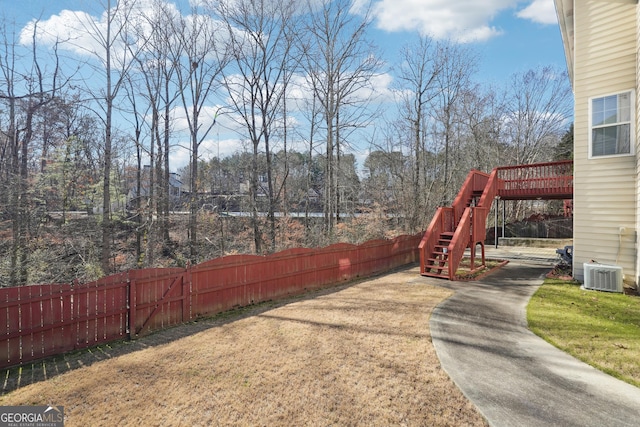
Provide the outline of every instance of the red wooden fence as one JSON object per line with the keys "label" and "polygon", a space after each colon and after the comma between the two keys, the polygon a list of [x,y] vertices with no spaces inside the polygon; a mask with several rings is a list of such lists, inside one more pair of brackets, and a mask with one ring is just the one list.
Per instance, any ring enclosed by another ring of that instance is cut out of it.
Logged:
{"label": "red wooden fence", "polygon": [[360,245],[338,244],[320,249],[293,249],[266,256],[236,255],[212,260],[186,268],[149,269],[135,270],[106,277],[92,283],[35,285],[0,289],[0,368],[6,368],[70,351],[125,338],[131,338],[236,307],[249,305],[332,285],[342,281],[373,275],[418,260],[418,247],[422,234],[412,236],[401,236],[391,240],[373,240]]}

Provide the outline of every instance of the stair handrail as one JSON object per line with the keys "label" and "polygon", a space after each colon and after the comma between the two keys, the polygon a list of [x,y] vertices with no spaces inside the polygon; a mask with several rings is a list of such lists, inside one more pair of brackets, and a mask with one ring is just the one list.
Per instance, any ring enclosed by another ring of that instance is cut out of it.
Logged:
{"label": "stair handrail", "polygon": [[436,212],[419,245],[419,253],[420,257],[421,273],[425,272],[427,264],[427,259],[434,250],[438,242],[440,234],[447,231],[453,231],[455,228],[452,219],[454,212],[453,208],[443,207],[439,207]]}
{"label": "stair handrail", "polygon": [[499,178],[499,168],[495,168],[490,174],[487,182],[484,188],[483,192],[477,205],[479,207],[490,208],[500,189],[501,181]]}
{"label": "stair handrail", "polygon": [[[485,186],[490,176],[489,174],[473,169],[468,174],[451,207],[439,207],[436,212],[419,245],[421,273],[425,273],[427,268],[429,268],[427,260],[430,255],[434,251],[441,233],[446,232],[453,232],[454,234],[448,249],[448,274],[451,281],[458,267],[470,238],[471,232],[471,226],[470,219],[467,219],[468,223],[464,226],[470,229],[465,233],[461,233],[456,230],[460,230],[460,222],[466,211],[467,207],[467,203],[472,197],[474,192],[482,190]],[[453,261],[450,260],[453,254]]]}
{"label": "stair handrail", "polygon": [[485,186],[482,195],[478,201],[477,208],[474,214],[472,229],[472,241],[469,245],[474,245],[478,242],[483,242],[486,238],[486,224],[489,213],[494,200],[498,194],[502,184],[502,181],[499,177],[499,168],[495,168],[491,173]]}
{"label": "stair handrail", "polygon": [[458,222],[467,206],[466,203],[472,196],[474,192],[482,190],[485,186],[490,175],[475,169],[471,169],[452,204],[454,209],[456,222]]}
{"label": "stair handrail", "polygon": [[455,274],[464,255],[465,249],[467,248],[471,234],[471,229],[472,207],[466,207],[461,217],[453,237],[447,249],[449,254],[448,259],[448,272],[449,280],[455,280]]}
{"label": "stair handrail", "polygon": [[470,247],[471,247],[479,242],[484,242],[486,239],[486,222],[490,211],[490,207],[482,207],[478,206],[473,209],[472,220],[471,236],[469,242]]}
{"label": "stair handrail", "polygon": [[[456,230],[447,249],[449,253],[448,260],[448,272],[449,280],[454,280],[455,274],[464,255],[464,250],[474,244],[471,240],[473,235],[474,241],[479,232],[475,229],[477,221],[474,218],[474,209],[471,207],[467,207],[467,203],[472,197],[474,192],[483,190],[483,194],[487,191],[488,184],[491,179],[491,175],[472,168],[452,205],[454,210],[457,225]],[[476,206],[481,206],[480,201]]]}

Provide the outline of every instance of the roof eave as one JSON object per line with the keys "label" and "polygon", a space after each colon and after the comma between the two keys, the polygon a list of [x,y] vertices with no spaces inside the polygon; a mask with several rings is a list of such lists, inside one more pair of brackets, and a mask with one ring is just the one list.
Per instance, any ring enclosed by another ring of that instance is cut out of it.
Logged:
{"label": "roof eave", "polygon": [[574,51],[575,47],[574,30],[574,0],[554,0],[559,24],[563,41],[568,73],[573,86],[574,81]]}

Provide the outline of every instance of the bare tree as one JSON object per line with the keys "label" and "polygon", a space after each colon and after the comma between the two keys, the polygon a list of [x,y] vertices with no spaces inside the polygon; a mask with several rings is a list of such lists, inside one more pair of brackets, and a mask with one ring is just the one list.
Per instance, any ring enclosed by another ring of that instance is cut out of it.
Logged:
{"label": "bare tree", "polygon": [[469,47],[446,41],[438,43],[437,52],[437,58],[439,70],[437,74],[437,80],[439,88],[438,95],[433,102],[433,118],[438,126],[437,130],[443,151],[442,192],[441,204],[445,205],[452,201],[458,189],[453,184],[451,175],[457,171],[452,167],[452,158],[457,153],[455,145],[458,141],[454,132],[459,124],[459,119],[456,113],[462,95],[468,90],[472,76],[477,66],[477,58]]}
{"label": "bare tree", "polygon": [[506,145],[501,141],[506,128],[504,121],[505,94],[497,91],[492,87],[484,87],[477,84],[461,95],[458,111],[464,124],[464,128],[468,135],[462,148],[467,153],[472,153],[467,157],[468,163],[466,169],[473,168],[487,172],[503,164],[506,153]]}
{"label": "bare tree", "polygon": [[[132,84],[129,97],[133,109],[136,146],[138,147],[138,171],[139,179],[143,179],[148,188],[145,192],[147,203],[145,233],[147,237],[145,259],[147,265],[154,265],[157,242],[161,242],[165,253],[171,245],[169,236],[170,188],[169,152],[173,122],[172,113],[175,103],[180,97],[180,93],[173,81],[179,62],[173,59],[180,57],[181,44],[177,35],[172,32],[178,27],[178,11],[161,0],[154,0],[151,10],[145,12],[136,30],[137,38],[143,41],[144,48],[133,55],[137,65],[129,80],[138,84],[135,88]],[[149,157],[149,164],[142,175],[141,151],[141,124],[147,124],[149,142],[145,152]],[[136,103],[136,95],[140,91],[146,107],[140,110]],[[135,205],[140,209],[141,190],[139,182]],[[148,124],[148,115],[151,119]]]}
{"label": "bare tree", "polygon": [[28,238],[31,210],[29,184],[29,163],[38,115],[45,106],[55,100],[62,86],[66,83],[60,75],[59,60],[57,53],[58,43],[54,43],[51,56],[53,66],[48,70],[41,65],[37,47],[38,21],[31,22],[31,53],[24,69],[19,69],[20,59],[16,50],[17,42],[10,34],[8,27],[3,27],[2,36],[2,51],[0,55],[0,72],[5,90],[0,92],[0,99],[8,104],[8,127],[6,148],[9,154],[6,169],[8,180],[6,190],[8,196],[7,205],[10,211],[13,231],[13,239],[11,251],[10,286],[28,284]]}
{"label": "bare tree", "polygon": [[114,112],[118,95],[126,81],[126,77],[134,63],[133,58],[138,42],[134,37],[132,26],[135,22],[136,0],[117,1],[113,0],[107,0],[98,4],[104,9],[101,20],[97,21],[85,14],[76,14],[77,21],[92,41],[88,46],[73,40],[69,41],[75,50],[83,52],[96,61],[95,71],[104,78],[98,89],[87,81],[87,90],[94,102],[95,107],[102,110],[101,118],[104,125],[104,135],[102,179],[102,218],[101,265],[104,275],[113,270],[111,263],[111,244],[113,237],[112,216],[111,183],[113,170],[114,120]]}
{"label": "bare tree", "polygon": [[255,249],[256,253],[263,252],[262,232],[259,223],[259,208],[257,200],[261,189],[258,171],[258,158],[262,149],[266,156],[266,194],[268,198],[267,215],[269,223],[269,252],[275,251],[276,237],[275,211],[287,178],[282,179],[277,189],[273,171],[273,138],[278,128],[286,125],[285,103],[286,89],[298,62],[297,57],[293,55],[294,44],[299,35],[296,18],[295,0],[240,0],[238,1],[220,1],[219,12],[227,27],[233,66],[225,72],[225,85],[229,93],[234,115],[247,133],[253,152],[250,185],[251,210]]}
{"label": "bare tree", "polygon": [[364,182],[364,192],[365,196],[372,206],[379,206],[387,212],[395,214],[404,214],[408,207],[404,206],[406,190],[404,189],[406,180],[410,181],[411,177],[408,173],[407,162],[407,157],[403,155],[401,151],[396,151],[390,146],[389,149],[372,151],[367,157],[364,164],[367,175]]}
{"label": "bare tree", "polygon": [[6,154],[5,169],[6,176],[4,194],[7,199],[3,202],[8,209],[12,219],[13,233],[13,240],[11,250],[11,261],[9,285],[14,286],[20,284],[26,284],[27,277],[26,262],[27,252],[25,231],[27,206],[21,206],[22,202],[20,195],[23,182],[20,171],[20,155],[21,151],[18,130],[18,102],[22,97],[17,94],[18,77],[20,74],[16,68],[16,42],[8,33],[8,29],[4,26],[3,37],[3,51],[1,57],[0,69],[2,73],[4,90],[0,95],[1,99],[8,104],[8,126],[5,149]]}
{"label": "bare tree", "polygon": [[314,184],[315,183],[314,170],[314,157],[316,153],[317,145],[320,145],[315,141],[316,130],[322,120],[321,113],[318,101],[316,97],[312,95],[311,99],[305,101],[303,111],[307,114],[307,118],[309,125],[307,141],[308,147],[306,154],[307,173],[306,173],[304,201],[305,211],[305,233],[309,241],[312,231],[310,220],[310,215],[312,207],[312,200],[316,198],[317,188]]}
{"label": "bare tree", "polygon": [[404,47],[401,51],[402,60],[399,69],[399,77],[400,85],[397,89],[400,96],[400,112],[402,119],[408,126],[407,140],[411,141],[410,151],[413,164],[412,168],[411,187],[410,197],[406,199],[409,218],[408,227],[410,231],[414,232],[423,225],[425,209],[427,205],[426,198],[429,192],[426,186],[425,174],[426,162],[426,124],[428,120],[429,106],[433,99],[441,93],[442,89],[438,80],[443,65],[439,59],[435,44],[428,36],[419,36],[415,43]]}
{"label": "bare tree", "polygon": [[175,75],[189,132],[191,158],[190,163],[190,210],[188,231],[190,248],[189,259],[197,263],[198,255],[197,223],[199,182],[198,177],[199,148],[215,125],[219,108],[211,106],[213,96],[218,88],[221,74],[227,62],[227,58],[225,48],[220,39],[220,34],[223,28],[220,22],[194,8],[189,16],[170,21],[173,25],[172,32],[176,39],[176,43],[171,44],[172,61],[176,64]]}
{"label": "bare tree", "polygon": [[365,112],[373,97],[372,79],[379,71],[381,63],[376,57],[374,47],[366,37],[366,31],[371,25],[371,15],[367,10],[361,15],[351,13],[351,2],[347,0],[323,0],[316,2],[308,2],[310,14],[305,32],[308,36],[304,66],[313,94],[318,100],[324,120],[324,129],[326,140],[326,163],[324,193],[325,232],[331,236],[335,222],[340,221],[340,207],[339,174],[341,157],[348,143],[348,133],[366,124],[372,113]]}
{"label": "bare tree", "polygon": [[40,199],[48,211],[61,211],[62,224],[67,224],[67,211],[87,208],[86,204],[92,185],[96,183],[99,167],[96,167],[95,118],[87,114],[87,110],[78,101],[78,94],[60,93],[61,96],[54,99],[42,107],[35,130],[38,140],[34,146],[33,156],[40,156],[40,170],[33,169],[37,183],[32,194]]}
{"label": "bare tree", "polygon": [[506,143],[512,147],[513,152],[511,161],[515,164],[523,164],[547,160],[552,147],[565,131],[567,117],[571,117],[572,101],[572,94],[570,85],[563,73],[551,67],[544,67],[513,75],[508,91],[509,95],[506,112]]}
{"label": "bare tree", "polygon": [[[134,84],[130,78],[126,87],[127,97],[131,105],[131,118],[133,126],[133,140],[136,152],[135,161],[135,181],[134,185],[133,198],[127,202],[134,211],[133,220],[136,224],[136,266],[142,267],[142,240],[144,235],[142,194],[143,192],[143,155],[148,152],[143,143],[143,133],[145,118],[148,111],[139,106],[137,92]],[[148,264],[153,258],[148,252],[145,258]]]}

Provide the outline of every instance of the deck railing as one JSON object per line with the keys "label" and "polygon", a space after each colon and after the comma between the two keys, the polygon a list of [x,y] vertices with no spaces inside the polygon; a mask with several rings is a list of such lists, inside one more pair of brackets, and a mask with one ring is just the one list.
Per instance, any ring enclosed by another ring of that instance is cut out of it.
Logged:
{"label": "deck railing", "polygon": [[540,198],[549,199],[567,199],[572,198],[573,190],[573,161],[569,160],[528,165],[507,166],[497,168],[500,185],[499,190],[500,197],[507,200],[512,199],[524,200]]}

